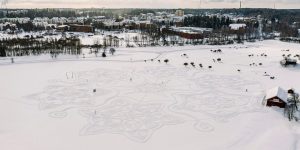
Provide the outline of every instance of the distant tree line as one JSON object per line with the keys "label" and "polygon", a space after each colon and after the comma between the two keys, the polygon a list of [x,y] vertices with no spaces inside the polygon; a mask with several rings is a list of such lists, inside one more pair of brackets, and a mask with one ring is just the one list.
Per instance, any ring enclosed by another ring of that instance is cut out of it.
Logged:
{"label": "distant tree line", "polygon": [[5,38],[0,40],[0,55],[1,57],[10,56],[21,56],[32,55],[49,54],[57,56],[59,54],[80,54],[81,52],[81,48],[80,39],[76,38],[72,38],[50,39],[44,39],[42,40],[34,38],[30,37],[32,38]]}
{"label": "distant tree line", "polygon": [[184,20],[184,26],[200,27],[205,28],[221,29],[223,27],[227,27],[233,22],[227,17],[222,17],[220,18],[216,16],[211,16],[213,17],[207,16],[192,16],[190,17],[186,17]]}
{"label": "distant tree line", "polygon": [[[113,9],[97,8],[75,9],[67,8],[69,9],[49,8],[43,9],[25,9],[27,13],[4,13],[8,10],[4,9],[0,9],[0,18],[6,17],[28,17],[32,18],[37,17],[50,17],[48,18],[57,17],[80,17],[89,15],[90,16],[99,16],[116,17],[122,14],[122,16],[134,16],[138,15],[142,13],[146,14],[147,13],[154,13],[160,11],[160,12],[165,11],[165,12],[174,13],[176,9],[136,9],[129,8],[123,9]],[[212,14],[231,14],[243,16],[250,17],[261,15],[264,18],[277,18],[280,20],[288,20],[289,23],[294,22],[300,21],[300,9],[277,9],[255,8],[243,8],[241,9],[181,9],[187,14],[199,15]],[[8,11],[21,10],[19,9],[9,9]]]}

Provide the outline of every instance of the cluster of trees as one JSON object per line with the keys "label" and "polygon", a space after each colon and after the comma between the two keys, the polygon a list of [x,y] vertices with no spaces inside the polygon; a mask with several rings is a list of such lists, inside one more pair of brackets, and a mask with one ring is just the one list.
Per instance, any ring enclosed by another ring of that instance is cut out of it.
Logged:
{"label": "cluster of trees", "polygon": [[23,29],[25,31],[40,31],[45,30],[45,27],[43,26],[36,26],[30,21],[26,23],[22,23],[16,22],[16,25],[18,29]]}
{"label": "cluster of trees", "polygon": [[222,28],[227,27],[233,22],[227,17],[222,17],[220,18],[216,16],[211,16],[213,17],[207,16],[192,16],[184,19],[184,26],[200,27],[205,28],[221,29]]}
{"label": "cluster of trees", "polygon": [[286,116],[287,116],[290,121],[293,120],[297,121],[299,120],[298,116],[299,117],[296,113],[300,113],[297,111],[299,111],[298,107],[299,101],[299,97],[298,93],[293,92],[295,91],[290,91],[290,93],[291,97],[289,99],[288,97],[288,102],[285,108],[285,111],[284,112]]}
{"label": "cluster of trees", "polygon": [[[94,53],[97,58],[98,56],[98,55],[100,52],[102,57],[107,57],[107,47],[103,47],[101,44],[97,45],[99,44],[95,44],[91,46],[90,49],[90,53]],[[108,52],[112,55],[114,55],[116,51],[116,49],[114,48],[110,48]],[[102,47],[102,51],[101,49]]]}
{"label": "cluster of trees", "polygon": [[17,20],[16,25],[17,26],[11,26],[11,24],[8,24],[2,28],[3,31],[8,30],[8,29],[12,31],[17,31],[18,28],[18,30],[23,29],[25,31],[29,31],[27,32],[34,31],[41,31],[45,30],[45,26],[38,26],[34,25],[31,21],[29,21],[26,23],[19,23]]}
{"label": "cluster of trees", "polygon": [[103,47],[105,47],[105,48],[109,46],[110,47],[119,47],[120,46],[120,42],[121,38],[120,40],[117,36],[108,35],[103,38],[103,42],[101,43],[103,43]]}
{"label": "cluster of trees", "polygon": [[138,45],[141,46],[148,46],[152,45],[152,44],[154,41],[151,37],[144,33],[142,33],[138,35],[133,37],[133,41]]}
{"label": "cluster of trees", "polygon": [[[137,9],[114,9],[94,8],[78,9],[66,8],[62,9],[58,8],[47,8],[43,9],[24,9],[22,10],[27,10],[23,13],[10,13],[10,11],[15,11],[20,9],[11,9],[7,10],[3,9],[1,10],[0,8],[0,18],[7,17],[11,18],[22,17],[28,17],[32,19],[36,17],[46,17],[50,18],[57,17],[81,17],[92,16],[90,17],[96,16],[117,17],[121,14],[125,14],[136,15],[144,11],[141,11]],[[146,12],[151,11],[146,9],[145,9]],[[152,9],[151,12],[153,12]]]}
{"label": "cluster of trees", "polygon": [[1,43],[0,48],[0,57],[6,57],[6,48],[7,50],[6,45],[2,45]]}
{"label": "cluster of trees", "polygon": [[287,42],[289,42],[300,43],[300,38],[284,37],[279,39],[282,41]]}
{"label": "cluster of trees", "polygon": [[45,53],[57,56],[59,54],[80,54],[81,52],[81,48],[80,39],[76,38],[63,38],[56,40],[58,39],[41,39],[43,40],[32,38],[16,38],[8,39],[10,38],[0,39],[0,55],[1,57],[10,56],[19,56],[32,55],[36,55],[45,54]]}
{"label": "cluster of trees", "polygon": [[76,10],[74,9],[53,9],[47,8],[49,9],[26,9],[26,12],[24,13],[9,13],[10,11],[14,11],[18,9],[16,9],[4,10],[4,13],[1,13],[0,16],[1,17],[15,18],[18,17],[28,17],[32,19],[36,17],[50,17],[48,18],[57,17],[73,17],[80,16],[76,14]]}
{"label": "cluster of trees", "polygon": [[[104,37],[101,42],[101,39],[96,39],[94,40],[94,44],[90,46],[88,46],[90,49],[90,53],[94,53],[97,58],[98,56],[99,55],[97,54],[102,53],[102,57],[106,57],[106,52],[108,47],[119,47],[120,45],[119,46],[120,39],[116,36],[109,35],[105,37]],[[109,51],[109,52],[112,56],[116,52],[115,48],[110,48]]]}

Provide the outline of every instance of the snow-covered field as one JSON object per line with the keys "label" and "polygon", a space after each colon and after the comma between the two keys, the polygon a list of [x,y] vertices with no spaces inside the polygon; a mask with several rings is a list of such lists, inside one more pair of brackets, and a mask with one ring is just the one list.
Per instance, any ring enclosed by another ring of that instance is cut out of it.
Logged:
{"label": "snow-covered field", "polygon": [[[281,86],[287,89],[292,87],[300,91],[300,66],[284,68],[279,64],[283,54],[300,54],[300,48],[298,44],[286,43],[271,40],[241,45],[212,46],[157,47],[139,48],[119,48],[114,56],[110,55],[106,58],[90,56],[85,58],[72,56],[61,56],[56,60],[51,60],[49,56],[15,58],[16,64],[10,64],[8,59],[0,59],[0,149],[7,150],[157,150],[255,150],[300,150],[300,124],[296,122],[289,122],[283,115],[282,110],[275,108],[265,108],[261,103],[266,90],[275,86]],[[214,53],[209,50],[222,48],[222,53]],[[195,66],[183,66],[185,62],[194,62]],[[222,62],[213,62],[218,58],[222,58]],[[169,59],[169,64],[164,63],[163,59]],[[291,49],[283,53],[282,49]],[[270,77],[274,75],[275,79],[271,81]],[[204,68],[199,67],[200,62]]]}

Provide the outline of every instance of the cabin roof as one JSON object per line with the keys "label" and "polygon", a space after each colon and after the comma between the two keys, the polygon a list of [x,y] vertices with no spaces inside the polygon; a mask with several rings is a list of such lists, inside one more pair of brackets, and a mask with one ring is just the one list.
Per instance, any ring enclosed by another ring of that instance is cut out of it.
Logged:
{"label": "cabin roof", "polygon": [[287,91],[286,91],[280,87],[275,87],[271,89],[266,92],[266,99],[268,99],[276,97],[280,98],[281,100],[287,103],[288,95]]}

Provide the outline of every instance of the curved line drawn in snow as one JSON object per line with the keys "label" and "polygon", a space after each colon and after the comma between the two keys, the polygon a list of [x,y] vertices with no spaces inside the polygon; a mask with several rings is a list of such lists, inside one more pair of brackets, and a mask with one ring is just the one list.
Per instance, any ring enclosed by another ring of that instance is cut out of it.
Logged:
{"label": "curved line drawn in snow", "polygon": [[[196,91],[197,90],[191,91],[179,92],[174,94],[174,98],[177,99],[175,103],[169,107],[169,110],[175,113],[181,114],[194,119],[195,123],[194,128],[202,132],[205,131],[214,131],[213,127],[207,122],[204,121],[213,119],[214,121],[225,122],[229,119],[243,113],[252,112],[257,110],[260,108],[253,107],[252,103],[253,104],[257,103],[257,99],[262,96],[256,92],[260,90],[260,86],[257,82],[243,79],[240,77],[235,76],[215,75],[203,75],[193,79],[194,83],[193,88],[198,89],[203,89]],[[241,90],[248,88],[246,87],[251,87],[251,89],[257,89],[252,92],[241,92]]]}
{"label": "curved line drawn in snow", "polygon": [[194,124],[194,128],[199,131],[202,132],[211,132],[215,129],[214,128],[211,124],[201,121],[198,121]]}
{"label": "curved line drawn in snow", "polygon": [[80,135],[90,135],[106,133],[116,134],[120,134],[125,136],[134,141],[143,143],[149,140],[149,139],[155,131],[164,126],[170,125],[174,125],[179,124],[184,122],[182,119],[165,111],[164,106],[158,103],[141,103],[136,100],[128,99],[121,97],[119,97],[111,101],[112,102],[108,104],[100,107],[95,110],[82,110],[81,113],[84,116],[89,118],[89,124],[81,130]]}
{"label": "curved line drawn in snow", "polygon": [[49,113],[49,116],[55,118],[63,118],[67,116],[67,112],[65,111],[57,111]]}
{"label": "curved line drawn in snow", "polygon": [[[125,76],[122,72],[117,71],[105,70],[95,70],[97,71],[85,72],[80,72],[75,75],[78,78],[71,78],[67,77],[67,79],[58,80],[54,80],[50,81],[48,86],[41,92],[33,95],[28,96],[27,99],[31,99],[35,100],[39,102],[39,108],[42,110],[46,110],[69,107],[96,106],[105,102],[109,98],[117,94],[118,91],[113,91],[111,87],[117,85],[112,82],[121,81],[121,78]],[[98,92],[92,92],[96,88]]]}

